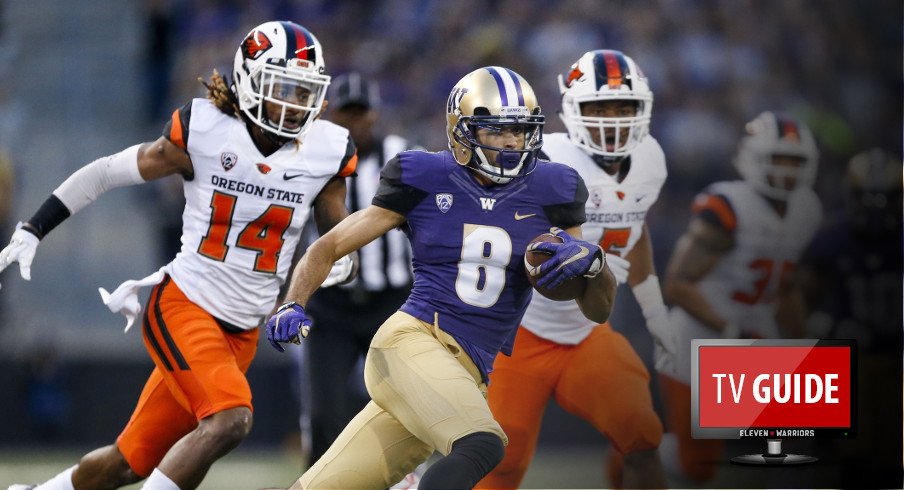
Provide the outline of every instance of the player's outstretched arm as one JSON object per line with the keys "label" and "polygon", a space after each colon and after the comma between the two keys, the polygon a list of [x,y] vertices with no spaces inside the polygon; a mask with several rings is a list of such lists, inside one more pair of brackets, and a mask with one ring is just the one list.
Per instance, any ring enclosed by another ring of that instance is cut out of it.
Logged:
{"label": "player's outstretched arm", "polygon": [[[327,234],[335,226],[349,215],[346,203],[346,182],[344,177],[336,176],[328,182],[318,195],[313,204],[314,219],[320,236]],[[325,281],[320,287],[329,287],[334,285],[347,283],[357,277],[359,262],[357,251],[342,257],[334,263]]]}
{"label": "player's outstretched arm", "polygon": [[393,211],[372,205],[349,216],[340,222],[327,233],[322,236],[309,247],[296,266],[286,297],[286,302],[293,302],[304,305],[327,276],[332,265],[336,260],[357,250],[382,235],[405,222],[405,217]]}
{"label": "player's outstretched arm", "polygon": [[714,310],[697,286],[698,282],[713,270],[722,258],[734,245],[734,238],[730,233],[699,218],[693,218],[685,234],[678,241],[666,270],[665,279],[663,283],[665,300],[674,306],[679,306],[702,323],[719,332],[723,332],[723,336],[736,337],[738,327],[728,324],[727,320]]}
{"label": "player's outstretched arm", "polygon": [[653,258],[651,237],[648,226],[644,224],[640,239],[626,256],[630,266],[627,282],[631,288],[637,302],[645,319],[646,325],[658,348],[654,350],[654,367],[661,372],[674,372],[675,361],[674,356],[678,348],[676,334],[668,321],[667,315],[668,311],[665,305],[659,279],[656,274]]}
{"label": "player's outstretched arm", "polygon": [[312,324],[305,311],[304,306],[314,291],[323,283],[335,261],[357,250],[405,221],[404,216],[389,210],[372,205],[349,216],[312,244],[295,267],[285,301],[267,321],[266,326],[268,341],[277,350],[283,353],[282,343],[299,343],[301,338],[306,337]]}
{"label": "player's outstretched arm", "polygon": [[0,253],[0,272],[14,262],[20,263],[20,275],[30,281],[30,268],[39,242],[53,229],[69,217],[97,199],[101,194],[113,188],[141,183],[175,173],[191,175],[192,170],[191,161],[185,151],[161,137],[157,141],[133,146],[113,155],[100,158],[86,165],[74,173],[55,190],[30,219],[19,224],[8,245]]}

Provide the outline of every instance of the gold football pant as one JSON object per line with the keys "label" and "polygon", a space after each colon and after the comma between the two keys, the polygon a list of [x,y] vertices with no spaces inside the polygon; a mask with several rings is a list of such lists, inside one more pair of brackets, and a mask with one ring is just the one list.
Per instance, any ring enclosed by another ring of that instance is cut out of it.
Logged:
{"label": "gold football pant", "polygon": [[385,321],[372,340],[365,364],[365,383],[373,400],[353,419],[323,456],[296,483],[293,488],[317,489],[326,488],[385,488],[397,482],[436,450],[445,455],[449,453],[454,442],[464,436],[478,432],[494,432],[507,444],[506,435],[491,414],[486,398],[487,389],[478,369],[457,342],[439,327],[440,318],[432,324],[417,319],[406,313],[398,312]]}

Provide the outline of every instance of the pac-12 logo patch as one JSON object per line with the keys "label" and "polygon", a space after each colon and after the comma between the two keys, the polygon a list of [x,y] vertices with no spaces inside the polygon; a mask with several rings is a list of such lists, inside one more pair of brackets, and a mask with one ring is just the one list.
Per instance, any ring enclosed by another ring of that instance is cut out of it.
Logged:
{"label": "pac-12 logo patch", "polygon": [[442,213],[448,212],[451,207],[453,203],[453,195],[450,193],[441,193],[436,195],[436,204],[439,209]]}
{"label": "pac-12 logo patch", "polygon": [[229,171],[234,167],[237,162],[237,154],[230,152],[222,152],[220,159],[221,163],[225,171]]}
{"label": "pac-12 logo patch", "polygon": [[592,188],[590,192],[590,200],[594,207],[600,207],[602,200],[602,193],[600,188]]}

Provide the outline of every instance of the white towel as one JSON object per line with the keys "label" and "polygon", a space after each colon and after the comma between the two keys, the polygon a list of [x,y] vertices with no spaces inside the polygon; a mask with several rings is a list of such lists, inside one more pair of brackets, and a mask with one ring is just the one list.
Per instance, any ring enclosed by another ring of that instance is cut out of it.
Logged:
{"label": "white towel", "polygon": [[168,265],[163,267],[154,273],[140,280],[130,280],[126,281],[116,288],[113,293],[109,293],[105,288],[98,288],[100,294],[103,302],[113,313],[121,313],[126,317],[127,321],[124,332],[128,332],[141,311],[141,305],[138,300],[138,294],[141,288],[149,286],[155,285],[161,282],[168,271]]}

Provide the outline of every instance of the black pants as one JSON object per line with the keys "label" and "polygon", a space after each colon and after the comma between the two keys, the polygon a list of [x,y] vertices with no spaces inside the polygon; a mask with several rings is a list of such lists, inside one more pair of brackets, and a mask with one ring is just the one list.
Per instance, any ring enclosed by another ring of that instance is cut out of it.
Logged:
{"label": "black pants", "polygon": [[372,337],[383,322],[400,307],[410,292],[409,288],[362,294],[334,287],[319,291],[310,299],[307,309],[314,321],[314,328],[306,341],[306,361],[310,377],[311,399],[301,401],[310,405],[312,446],[311,463],[320,458],[348,423],[369,401],[369,395],[354,387],[361,383],[360,374],[355,368],[360,359],[366,354]]}

